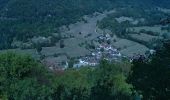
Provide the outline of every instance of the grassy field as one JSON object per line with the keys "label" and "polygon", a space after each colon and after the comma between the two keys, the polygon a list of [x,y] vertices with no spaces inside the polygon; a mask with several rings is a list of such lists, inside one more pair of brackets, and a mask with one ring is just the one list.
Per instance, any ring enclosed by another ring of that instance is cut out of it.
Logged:
{"label": "grassy field", "polygon": [[161,30],[161,26],[157,26],[159,25],[155,26],[151,26],[153,27],[148,26],[134,27],[129,29],[132,31],[136,32],[140,32],[142,30],[150,31],[160,33],[160,35],[167,32],[166,30]]}
{"label": "grassy field", "polygon": [[48,56],[53,56],[55,54],[65,54],[69,56],[70,57],[78,57],[87,55],[91,52],[83,47],[80,47],[79,44],[83,43],[86,41],[82,39],[72,38],[68,38],[70,39],[65,39],[64,42],[65,46],[64,48],[60,48],[59,46],[59,42],[58,45],[57,43],[55,47],[43,47],[42,52],[43,55]]}
{"label": "grassy field", "polygon": [[126,49],[121,50],[120,53],[128,57],[132,57],[137,54],[144,55],[145,55],[145,52],[149,50],[146,46],[139,44],[138,44],[131,46],[126,48]]}
{"label": "grassy field", "polygon": [[138,19],[138,20],[131,17],[127,17],[121,16],[123,17],[115,18],[119,23],[121,23],[127,21],[129,21],[131,24],[136,25],[140,22],[139,21],[143,20],[142,19]]}
{"label": "grassy field", "polygon": [[11,49],[7,50],[1,50],[0,53],[7,52],[12,52],[20,54],[27,54],[31,56],[36,59],[39,59],[40,57],[37,52],[36,49],[28,49],[24,50],[18,49]]}
{"label": "grassy field", "polygon": [[124,55],[124,56],[131,57],[136,54],[139,54],[144,55],[146,51],[150,50],[145,46],[136,42],[130,40],[124,39],[120,39],[120,40],[114,43],[113,42],[113,46],[119,49],[120,49],[120,53]]}
{"label": "grassy field", "polygon": [[136,39],[140,41],[149,42],[156,40],[160,37],[157,36],[154,36],[142,33],[140,34],[130,34],[129,36],[132,38]]}
{"label": "grassy field", "polygon": [[113,43],[113,46],[120,49],[120,50],[125,49],[128,47],[136,45],[136,42],[131,41],[126,39],[121,39],[117,41],[118,42]]}

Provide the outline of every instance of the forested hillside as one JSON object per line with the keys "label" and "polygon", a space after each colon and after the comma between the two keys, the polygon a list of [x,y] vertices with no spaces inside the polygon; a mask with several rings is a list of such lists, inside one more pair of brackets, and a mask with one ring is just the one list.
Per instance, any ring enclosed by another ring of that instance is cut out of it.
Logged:
{"label": "forested hillside", "polygon": [[150,7],[154,5],[152,4],[161,4],[159,5],[165,4],[167,5],[168,0],[164,0],[163,2],[159,3],[158,0],[155,3],[155,0],[128,0],[130,1],[124,0],[28,0],[0,0],[0,38],[0,49],[10,48],[11,47],[11,43],[13,39],[17,40],[26,41],[27,39],[37,35],[44,35],[46,36],[50,34],[58,31],[58,27],[62,25],[68,25],[68,24],[76,22],[78,20],[82,20],[82,16],[85,15],[90,14],[96,11],[102,11],[110,9],[119,7],[132,5],[133,6]]}
{"label": "forested hillside", "polygon": [[[2,6],[0,10],[1,14],[0,23],[1,23],[0,27],[1,37],[0,41],[1,41],[1,48],[6,48],[10,47],[10,44],[15,36],[17,40],[26,40],[26,39],[36,35],[46,35],[46,37],[49,33],[56,32],[58,27],[62,25],[68,25],[68,24],[76,22],[77,20],[81,20],[81,17],[84,15],[93,13],[95,11],[103,11],[103,10],[111,8],[112,6],[111,2],[108,0],[105,1],[101,0],[85,0],[87,1],[81,0],[28,0],[11,0],[5,1],[1,1],[0,6]],[[4,43],[2,43],[2,42],[6,42]]]}

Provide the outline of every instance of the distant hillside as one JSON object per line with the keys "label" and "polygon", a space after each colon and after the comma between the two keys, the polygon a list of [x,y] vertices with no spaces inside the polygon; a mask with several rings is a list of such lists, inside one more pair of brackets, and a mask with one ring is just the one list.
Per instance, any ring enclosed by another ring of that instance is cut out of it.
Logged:
{"label": "distant hillside", "polygon": [[145,7],[143,6],[150,7],[154,6],[152,5],[152,1],[156,1],[155,5],[156,4],[158,4],[162,5],[167,3],[164,2],[169,2],[168,0],[164,0],[160,3],[160,1],[158,0],[149,0],[151,1],[145,0],[0,0],[0,49],[3,49],[10,48],[11,42],[15,39],[23,41],[26,41],[27,39],[32,37],[36,35],[41,35],[48,36],[50,32],[51,33],[56,32],[59,30],[57,28],[62,25],[68,25],[68,24],[76,22],[78,20],[82,20],[82,16],[88,14],[90,14],[96,11],[100,11],[100,12],[104,10],[109,9],[125,6],[127,6],[131,5]]}
{"label": "distant hillside", "polygon": [[60,25],[65,25],[76,22],[77,20],[81,20],[81,17],[84,15],[93,13],[95,11],[102,11],[105,9],[110,9],[112,5],[110,1],[108,0],[102,1],[104,0],[0,0],[0,38],[0,49],[3,49],[10,48],[11,43],[15,37],[18,40],[24,41],[36,35],[43,35],[47,36],[48,34],[53,32],[57,32],[57,27],[62,26]]}
{"label": "distant hillside", "polygon": [[89,14],[95,11],[102,11],[103,9],[107,9],[111,7],[112,5],[110,0],[104,0],[106,1],[100,0],[85,0],[87,1],[81,0],[9,0],[8,2],[3,0],[1,12],[1,17],[13,18],[27,22],[32,23],[38,22],[41,23],[48,23],[55,22],[56,27],[57,26],[76,21],[74,20],[81,18],[79,17],[85,14]]}

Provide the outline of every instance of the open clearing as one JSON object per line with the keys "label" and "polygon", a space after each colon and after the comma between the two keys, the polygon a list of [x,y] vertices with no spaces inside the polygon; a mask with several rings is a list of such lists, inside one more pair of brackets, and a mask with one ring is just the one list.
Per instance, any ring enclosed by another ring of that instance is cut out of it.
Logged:
{"label": "open clearing", "polygon": [[146,26],[136,27],[130,28],[130,30],[136,32],[140,32],[142,30],[150,31],[160,33],[160,35],[164,33],[167,33],[167,30],[161,30],[161,28],[162,26],[157,25],[155,26],[150,27],[152,26]]}
{"label": "open clearing", "polygon": [[39,56],[36,50],[37,49],[27,49],[23,50],[19,49],[10,49],[6,50],[2,50],[0,51],[1,53],[6,52],[12,52],[20,54],[27,54],[32,56],[33,58],[38,59],[39,59]]}
{"label": "open clearing", "polygon": [[90,51],[84,48],[80,47],[75,47],[77,48],[73,47],[66,47],[62,48],[54,47],[43,47],[42,52],[43,55],[48,56],[54,56],[55,54],[59,54],[68,55],[70,57],[78,57],[85,56],[91,53],[90,52]]}
{"label": "open clearing", "polygon": [[139,23],[139,22],[143,22],[145,20],[143,18],[139,19],[135,19],[131,17],[127,17],[123,16],[122,17],[116,18],[115,19],[120,23],[127,21],[131,22],[130,23],[135,25]]}
{"label": "open clearing", "polygon": [[145,52],[150,50],[145,46],[140,44],[136,44],[136,45],[128,47],[125,49],[120,51],[120,53],[128,57],[132,57],[137,54],[144,55],[145,55]]}
{"label": "open clearing", "polygon": [[156,40],[160,37],[156,36],[154,36],[142,33],[138,34],[130,34],[129,36],[132,38],[136,39],[140,41],[149,42]]}
{"label": "open clearing", "polygon": [[150,49],[145,46],[136,42],[130,40],[124,39],[120,39],[120,40],[114,43],[113,42],[113,46],[119,49],[120,49],[120,53],[124,55],[124,56],[131,57],[136,54],[139,54],[144,55],[146,51],[147,51]]}
{"label": "open clearing", "polygon": [[120,49],[124,49],[128,47],[132,46],[136,44],[137,43],[126,39],[121,39],[117,41],[118,42],[113,43],[113,46]]}

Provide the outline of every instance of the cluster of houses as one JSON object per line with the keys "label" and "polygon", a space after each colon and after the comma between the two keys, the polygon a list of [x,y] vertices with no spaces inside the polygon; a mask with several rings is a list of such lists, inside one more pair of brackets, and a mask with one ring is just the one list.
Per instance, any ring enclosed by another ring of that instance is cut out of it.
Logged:
{"label": "cluster of houses", "polygon": [[[108,34],[104,34],[106,35],[102,35],[97,38],[98,41],[102,41],[98,46],[91,54],[92,55],[89,55],[85,57],[81,57],[78,61],[78,63],[74,64],[73,68],[74,67],[75,68],[79,68],[85,66],[95,66],[99,64],[102,59],[104,59],[110,62],[115,61],[121,61],[122,59],[122,58],[126,57],[124,58],[128,58],[128,57],[121,55],[121,53],[115,48],[106,42],[109,41],[111,38],[112,37]],[[129,57],[130,62],[131,62],[136,59],[144,59],[145,57],[144,55],[138,54],[134,54],[134,56],[130,58]],[[149,52],[149,56],[150,55],[154,54],[155,51],[154,50],[150,50]]]}
{"label": "cluster of houses", "polygon": [[83,66],[95,66],[99,64],[102,59],[109,60],[107,61],[113,62],[111,61],[116,61],[120,60],[121,56],[120,52],[118,52],[118,50],[114,48],[110,45],[106,43],[103,43],[99,45],[91,54],[91,55],[84,57],[80,58],[78,63],[74,64],[73,68],[74,67],[75,68],[79,68]]}
{"label": "cluster of houses", "polygon": [[97,37],[99,40],[104,40],[102,41],[108,40],[112,39],[111,38],[110,34],[105,34],[103,35],[99,35],[101,36]]}

